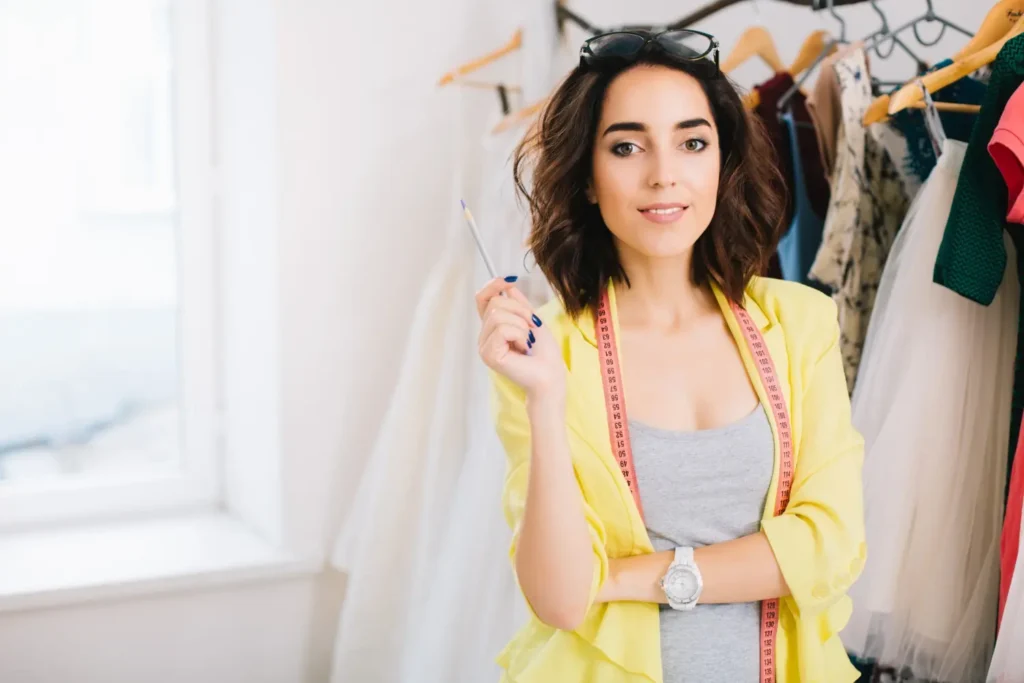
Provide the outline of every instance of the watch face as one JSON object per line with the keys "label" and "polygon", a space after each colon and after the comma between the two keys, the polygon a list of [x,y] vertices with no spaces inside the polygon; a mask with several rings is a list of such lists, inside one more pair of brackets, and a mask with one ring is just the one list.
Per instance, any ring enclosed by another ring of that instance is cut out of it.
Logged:
{"label": "watch face", "polygon": [[673,602],[683,603],[692,599],[699,589],[698,579],[695,573],[690,568],[683,566],[673,567],[666,577],[665,582],[665,594],[671,598]]}

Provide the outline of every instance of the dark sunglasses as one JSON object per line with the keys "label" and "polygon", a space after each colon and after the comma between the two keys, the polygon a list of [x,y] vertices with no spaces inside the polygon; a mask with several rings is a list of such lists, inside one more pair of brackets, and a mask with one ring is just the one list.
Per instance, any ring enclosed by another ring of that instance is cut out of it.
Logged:
{"label": "dark sunglasses", "polygon": [[[660,49],[672,56],[685,60],[707,65],[714,68],[708,75],[716,75],[719,71],[719,43],[712,35],[698,31],[682,29],[654,33],[643,31],[619,31],[602,34],[591,38],[584,42],[580,50],[580,63],[581,67],[596,68],[603,66],[623,66],[631,63],[647,50]],[[709,57],[713,52],[713,62]]]}

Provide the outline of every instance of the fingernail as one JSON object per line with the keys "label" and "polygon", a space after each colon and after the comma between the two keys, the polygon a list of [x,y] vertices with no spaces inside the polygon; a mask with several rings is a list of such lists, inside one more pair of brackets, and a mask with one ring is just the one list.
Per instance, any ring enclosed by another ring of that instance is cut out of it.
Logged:
{"label": "fingernail", "polygon": [[529,344],[532,345],[536,340],[534,333],[530,331],[528,336]]}
{"label": "fingernail", "polygon": [[505,282],[511,283],[515,283],[518,279],[518,275],[509,275],[504,278]]}
{"label": "fingernail", "polygon": [[528,340],[527,347],[528,345],[528,349],[532,348],[533,344],[533,342]]}
{"label": "fingernail", "polygon": [[542,324],[542,322],[535,314],[531,316],[534,323],[539,328]]}

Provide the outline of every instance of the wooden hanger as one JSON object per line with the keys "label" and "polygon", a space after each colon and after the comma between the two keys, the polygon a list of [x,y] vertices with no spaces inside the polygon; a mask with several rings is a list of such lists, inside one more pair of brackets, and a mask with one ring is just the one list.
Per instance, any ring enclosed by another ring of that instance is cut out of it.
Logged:
{"label": "wooden hanger", "polygon": [[[1009,36],[1009,32],[1019,23],[1018,19],[1024,15],[1024,0],[1001,0],[989,11],[977,33],[954,57],[954,63],[949,68],[992,45],[1002,38]],[[890,114],[905,108],[923,108],[924,104],[920,99],[904,106],[894,105],[890,95],[884,95],[875,99],[869,107],[863,119],[864,126],[885,120]],[[977,105],[964,105],[936,102],[936,108],[940,111],[956,111],[977,113],[981,108]],[[913,84],[909,84],[898,92],[908,91],[904,94],[904,99],[913,100],[908,90],[914,90],[920,96],[920,90]],[[934,92],[944,86],[940,85],[929,91]],[[924,80],[927,87],[930,82],[926,75]],[[960,79],[954,78],[950,83]]]}
{"label": "wooden hanger", "polygon": [[801,46],[797,56],[788,68],[788,72],[795,78],[815,64],[823,53],[827,56],[835,51],[837,46],[830,38],[830,34],[824,30],[816,30],[809,35]]}
{"label": "wooden hanger", "polygon": [[440,80],[438,86],[444,86],[450,84],[461,78],[482,68],[519,49],[522,44],[522,29],[517,29],[511,38],[505,44],[488,54],[466,63],[445,74]]}
{"label": "wooden hanger", "polygon": [[773,39],[768,31],[763,27],[758,26],[747,29],[739,38],[734,49],[721,64],[721,72],[728,73],[755,56],[759,57],[775,72],[785,71],[786,68],[779,55]]}
{"label": "wooden hanger", "polygon": [[[836,42],[831,40],[830,34],[824,30],[816,30],[807,37],[801,47],[796,57],[789,67],[781,70],[788,72],[795,78],[805,71],[818,63],[821,56],[833,53],[837,48]],[[743,103],[747,110],[752,110],[758,107],[760,103],[760,96],[758,90],[751,90],[742,97]]]}
{"label": "wooden hanger", "polygon": [[1007,34],[1024,14],[1024,0],[1001,0],[988,13],[974,37],[958,52],[952,58],[954,62],[960,61],[992,44]]}
{"label": "wooden hanger", "polygon": [[890,95],[886,94],[876,98],[867,109],[862,120],[863,125],[868,126],[888,119],[888,111],[890,103]]}
{"label": "wooden hanger", "polygon": [[[889,95],[882,95],[874,100],[867,110],[863,119],[863,125],[869,125],[887,120],[889,116],[888,109],[891,99]],[[981,105],[947,102],[933,102],[935,109],[941,112],[962,113],[980,113]],[[927,107],[923,100],[907,106],[907,108],[922,109]]]}
{"label": "wooden hanger", "polygon": [[[937,91],[969,75],[980,68],[995,61],[1002,47],[1013,38],[1024,33],[1024,21],[1018,20],[1013,26],[1000,40],[969,56],[948,66],[925,75],[920,79],[930,93]],[[890,97],[888,113],[892,114],[912,106],[924,99],[918,83],[914,82],[904,86]]]}
{"label": "wooden hanger", "polygon": [[545,99],[534,103],[507,115],[492,129],[492,134],[498,134],[514,128],[535,115],[541,111],[549,99]]}

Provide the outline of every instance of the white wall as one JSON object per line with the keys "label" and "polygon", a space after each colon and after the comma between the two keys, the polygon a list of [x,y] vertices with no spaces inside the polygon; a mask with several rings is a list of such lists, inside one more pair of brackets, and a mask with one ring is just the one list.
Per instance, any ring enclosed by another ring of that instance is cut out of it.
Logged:
{"label": "white wall", "polygon": [[280,683],[303,680],[311,612],[311,581],[294,581],[275,584],[243,586],[207,593],[162,596],[149,599],[11,614],[0,617],[0,679],[8,683],[174,683],[186,681],[201,683]]}
{"label": "white wall", "polygon": [[[451,215],[452,165],[458,152],[454,113],[459,97],[454,91],[438,92],[433,83],[448,68],[503,41],[512,28],[498,22],[497,0],[486,5],[465,0],[391,3],[275,0],[279,252],[282,440],[289,458],[302,460],[301,474],[287,476],[285,487],[304,503],[290,510],[287,526],[310,542],[327,544],[342,517],[369,453],[396,377],[404,333],[422,279],[438,254],[438,239]],[[340,590],[338,578],[327,573],[316,579],[261,583],[147,599],[0,615],[0,680],[12,683],[180,683],[279,683],[325,681]],[[642,0],[625,15],[618,0],[573,0],[572,6],[593,22],[668,21],[702,4],[696,1]],[[760,0],[761,21],[772,31],[784,60],[791,60],[808,31],[835,24],[804,9]],[[719,36],[725,49],[757,18],[748,3],[723,12],[700,26]],[[466,140],[477,141],[495,105],[491,92],[465,92]],[[936,9],[968,28],[977,28],[988,4],[935,0]],[[867,34],[878,23],[869,7],[842,8],[851,37]],[[881,0],[895,25],[924,7],[923,0]],[[963,43],[952,33],[922,55],[937,60]],[[770,75],[765,68],[753,63],[734,75],[747,86]],[[908,76],[907,64],[894,59],[879,70],[885,75]]]}

